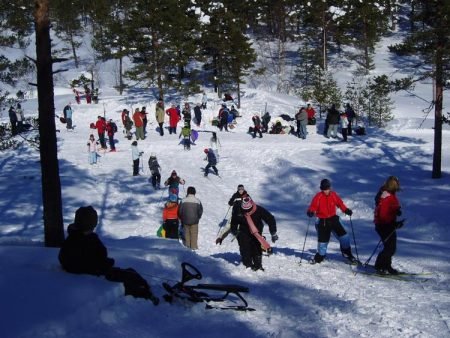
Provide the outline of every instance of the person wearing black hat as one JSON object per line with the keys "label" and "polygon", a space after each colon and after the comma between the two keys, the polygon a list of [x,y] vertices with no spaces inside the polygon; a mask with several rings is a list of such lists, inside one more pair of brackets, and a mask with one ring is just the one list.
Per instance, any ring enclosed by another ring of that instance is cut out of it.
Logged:
{"label": "person wearing black hat", "polygon": [[74,223],[70,224],[67,229],[68,235],[61,247],[58,258],[64,270],[70,273],[79,274],[88,274],[98,276],[104,276],[108,281],[123,282],[125,289],[125,295],[131,295],[137,298],[142,298],[151,300],[155,306],[159,303],[159,299],[153,294],[149,285],[146,280],[142,277],[132,268],[122,269],[114,266],[115,260],[108,257],[107,249],[94,231],[98,221],[98,215],[95,209],[91,206],[80,207],[76,212]]}
{"label": "person wearing black hat", "polygon": [[185,184],[185,180],[178,176],[176,171],[174,170],[173,170],[170,177],[166,179],[166,181],[164,183],[165,186],[168,186],[169,191],[169,195],[171,194],[175,194],[178,198],[179,192],[179,186],[180,184],[183,185]]}
{"label": "person wearing black hat", "polygon": [[327,179],[323,179],[320,184],[320,190],[313,198],[306,214],[310,217],[316,216],[318,220],[316,227],[318,235],[318,251],[311,263],[321,263],[325,258],[330,237],[332,233],[339,239],[341,251],[343,256],[353,263],[357,262],[351,251],[350,239],[346,231],[340,222],[339,218],[336,214],[336,208],[339,207],[346,215],[351,216],[353,211],[347,207],[337,193],[331,190],[331,182]]}

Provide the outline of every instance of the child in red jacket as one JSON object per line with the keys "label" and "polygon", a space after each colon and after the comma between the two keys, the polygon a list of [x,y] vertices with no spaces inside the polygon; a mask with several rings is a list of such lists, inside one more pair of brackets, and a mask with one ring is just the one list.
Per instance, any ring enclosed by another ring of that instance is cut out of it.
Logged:
{"label": "child in red jacket", "polygon": [[321,191],[314,196],[308,209],[307,214],[310,217],[317,216],[318,220],[316,227],[318,235],[318,251],[311,263],[321,263],[325,258],[329,241],[332,232],[339,239],[341,251],[343,256],[353,263],[357,262],[355,257],[352,255],[349,237],[339,220],[339,216],[336,215],[336,208],[338,207],[347,215],[351,216],[353,211],[346,206],[336,192],[331,191],[331,182],[327,179],[323,179],[320,184],[320,189]]}
{"label": "child in red jacket", "polygon": [[403,221],[397,222],[397,216],[401,216],[401,206],[396,194],[400,189],[400,184],[398,178],[394,176],[390,176],[385,182],[381,188],[375,198],[376,208],[375,207],[374,217],[375,229],[383,243],[383,249],[379,254],[376,260],[375,267],[380,273],[398,274],[398,271],[391,266],[392,262],[392,257],[395,253],[396,249],[396,242],[397,236],[395,230],[403,225]]}

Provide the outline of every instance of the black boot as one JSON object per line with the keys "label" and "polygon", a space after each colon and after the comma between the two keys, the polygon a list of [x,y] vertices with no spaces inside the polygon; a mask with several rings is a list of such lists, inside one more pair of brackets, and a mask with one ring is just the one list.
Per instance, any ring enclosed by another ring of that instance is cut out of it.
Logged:
{"label": "black boot", "polygon": [[323,256],[318,253],[316,253],[312,261],[311,260],[311,264],[321,263],[325,258],[325,256]]}
{"label": "black boot", "polygon": [[254,256],[253,259],[253,263],[252,270],[257,271],[257,270],[261,270],[264,271],[264,268],[262,266],[262,256],[260,255],[258,256]]}
{"label": "black boot", "polygon": [[358,261],[352,254],[350,246],[349,248],[345,249],[341,249],[342,256],[350,261],[350,263],[355,264],[359,263],[358,262]]}

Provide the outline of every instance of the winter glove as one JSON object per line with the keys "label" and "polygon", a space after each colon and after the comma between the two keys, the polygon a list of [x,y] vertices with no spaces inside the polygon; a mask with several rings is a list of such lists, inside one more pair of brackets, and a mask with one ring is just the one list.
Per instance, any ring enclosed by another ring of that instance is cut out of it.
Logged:
{"label": "winter glove", "polygon": [[352,216],[353,213],[351,209],[348,208],[345,210],[345,214],[349,216]]}
{"label": "winter glove", "polygon": [[274,243],[279,239],[279,238],[277,234],[275,232],[274,235],[273,233],[271,239],[273,244]]}
{"label": "winter glove", "polygon": [[307,216],[309,217],[313,217],[314,216],[314,212],[309,210],[307,212]]}
{"label": "winter glove", "polygon": [[223,240],[221,237],[218,237],[216,240],[216,246],[217,244],[221,245]]}

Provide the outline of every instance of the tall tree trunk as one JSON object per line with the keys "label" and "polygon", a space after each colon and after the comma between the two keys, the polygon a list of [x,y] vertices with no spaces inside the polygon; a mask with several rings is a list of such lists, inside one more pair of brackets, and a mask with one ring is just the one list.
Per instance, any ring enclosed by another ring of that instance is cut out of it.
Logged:
{"label": "tall tree trunk", "polygon": [[432,174],[432,178],[441,178],[441,169],[442,147],[442,124],[443,120],[442,118],[443,96],[444,81],[443,74],[443,49],[444,47],[443,36],[440,36],[436,50],[435,63],[435,109],[434,141],[433,163]]}
{"label": "tall tree trunk", "polygon": [[124,89],[123,76],[123,60],[122,55],[119,59],[119,94],[122,95]]}
{"label": "tall tree trunk", "polygon": [[78,57],[76,52],[76,48],[74,39],[74,35],[70,32],[69,34],[70,36],[70,40],[73,56],[74,57],[75,67],[78,68],[79,66],[79,62]]}
{"label": "tall tree trunk", "polygon": [[64,239],[64,229],[62,213],[61,187],[59,173],[59,167],[57,155],[57,145],[55,123],[53,80],[51,49],[49,14],[49,0],[35,0],[35,10],[34,15],[35,21],[36,43],[36,54],[38,103],[39,119],[40,151],[41,172],[42,180],[43,210],[43,215],[45,239],[45,245],[48,247],[60,247]]}

